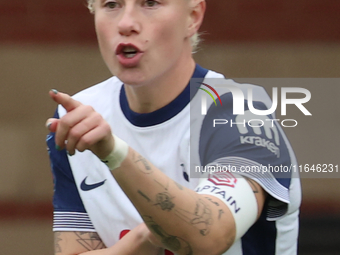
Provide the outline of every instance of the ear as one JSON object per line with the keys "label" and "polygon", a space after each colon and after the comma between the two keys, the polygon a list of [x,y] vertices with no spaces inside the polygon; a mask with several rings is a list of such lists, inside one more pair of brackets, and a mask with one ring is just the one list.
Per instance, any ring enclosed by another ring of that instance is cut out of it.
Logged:
{"label": "ear", "polygon": [[190,37],[194,35],[199,29],[203,21],[204,16],[206,8],[206,4],[205,0],[192,0],[192,5],[191,9],[189,25],[188,30],[188,37]]}

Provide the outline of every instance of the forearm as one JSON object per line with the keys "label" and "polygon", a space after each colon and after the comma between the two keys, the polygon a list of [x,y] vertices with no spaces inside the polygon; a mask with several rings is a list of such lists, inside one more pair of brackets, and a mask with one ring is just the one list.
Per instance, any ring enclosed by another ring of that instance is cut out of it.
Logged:
{"label": "forearm", "polygon": [[77,255],[83,252],[101,249],[105,248],[104,244],[97,233],[93,232],[82,232],[71,231],[67,232],[54,232],[54,255]]}
{"label": "forearm", "polygon": [[149,241],[149,235],[150,231],[147,228],[144,223],[133,229],[128,233],[120,240],[113,246],[109,248],[113,252],[109,255],[133,255],[137,254],[142,255],[156,255],[160,253],[161,248],[154,245]]}
{"label": "forearm", "polygon": [[[115,178],[141,215],[145,223],[159,241],[168,249],[178,254],[207,254],[205,249],[212,247],[216,237],[223,238],[224,243],[229,242],[229,247],[234,239],[234,223],[229,211],[215,198],[199,194],[176,183],[136,152],[130,148],[127,157],[119,168],[111,171]],[[229,233],[225,233],[225,229],[221,228],[220,225],[231,226]]]}
{"label": "forearm", "polygon": [[235,223],[230,211],[225,204],[218,199],[207,195],[200,195],[193,191],[178,185],[149,162],[131,149],[123,145],[117,145],[112,135],[110,126],[93,108],[83,105],[66,94],[51,90],[50,95],[54,101],[62,105],[67,112],[61,119],[49,119],[46,124],[51,132],[56,132],[55,139],[57,149],[66,148],[71,156],[77,150],[81,152],[88,149],[105,162],[110,163],[107,159],[111,155],[110,151],[112,151],[114,158],[111,172],[124,191],[141,215],[149,228],[163,245],[177,254],[220,254],[230,246],[234,240],[235,232]]}
{"label": "forearm", "polygon": [[144,223],[139,225],[128,233],[114,245],[106,249],[89,252],[82,253],[79,255],[137,255],[135,254],[142,255],[159,255],[162,250],[159,246],[153,245],[149,240],[150,232]]}

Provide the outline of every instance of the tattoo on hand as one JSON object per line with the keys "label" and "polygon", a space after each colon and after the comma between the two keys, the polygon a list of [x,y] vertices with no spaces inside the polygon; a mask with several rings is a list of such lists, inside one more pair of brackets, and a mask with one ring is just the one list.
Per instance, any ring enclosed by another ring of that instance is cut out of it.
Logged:
{"label": "tattoo on hand", "polygon": [[97,233],[79,232],[74,232],[77,237],[78,237],[77,242],[82,246],[89,251],[101,249],[105,248],[105,246],[101,239]]}
{"label": "tattoo on hand", "polygon": [[168,249],[174,252],[178,252],[181,248],[185,253],[183,254],[188,255],[192,255],[193,253],[192,249],[189,243],[184,240],[183,239],[169,234],[164,231],[161,226],[160,226],[155,222],[154,221],[151,216],[142,216],[143,219],[146,224],[153,233],[161,238],[161,241],[164,246]]}

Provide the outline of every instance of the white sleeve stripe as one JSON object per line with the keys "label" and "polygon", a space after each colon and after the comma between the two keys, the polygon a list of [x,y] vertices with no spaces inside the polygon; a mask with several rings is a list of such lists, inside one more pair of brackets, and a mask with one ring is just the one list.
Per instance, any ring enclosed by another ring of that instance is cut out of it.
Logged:
{"label": "white sleeve stripe", "polygon": [[79,212],[75,212],[59,211],[54,211],[54,215],[74,215],[88,217],[88,214],[86,213]]}
{"label": "white sleeve stripe", "polygon": [[289,204],[289,192],[287,188],[280,184],[270,172],[261,173],[253,172],[242,172],[240,167],[253,166],[261,166],[261,164],[251,160],[239,157],[223,157],[225,158],[220,158],[209,164],[210,165],[219,165],[226,166],[231,165],[236,167],[237,173],[243,176],[248,177],[258,182],[262,186],[265,191],[275,198],[285,203]]}
{"label": "white sleeve stripe", "polygon": [[84,225],[84,224],[80,226],[81,225],[75,224],[53,224],[53,228],[69,227],[84,228],[88,228],[93,229],[91,224],[88,225]]}
{"label": "white sleeve stripe", "polygon": [[87,232],[98,232],[94,229],[84,228],[78,228],[80,227],[75,228],[71,227],[60,227],[56,228],[53,228],[53,231],[56,232],[66,231],[70,231],[74,232],[72,231]]}
{"label": "white sleeve stripe", "polygon": [[91,231],[95,230],[93,225],[87,213],[67,212],[54,212],[53,226],[53,230],[56,231],[61,231],[66,229],[73,230],[82,229],[82,230],[86,229]]}

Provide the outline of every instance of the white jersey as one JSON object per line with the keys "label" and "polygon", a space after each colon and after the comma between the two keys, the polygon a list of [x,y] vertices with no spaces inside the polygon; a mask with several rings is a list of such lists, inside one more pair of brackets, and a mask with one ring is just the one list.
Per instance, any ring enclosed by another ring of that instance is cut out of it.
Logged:
{"label": "white jersey", "polygon": [[[219,136],[219,131],[212,133],[209,127],[209,119],[205,117],[190,117],[190,107],[200,104],[203,91],[190,88],[190,85],[170,104],[152,113],[138,114],[129,109],[123,84],[118,78],[114,77],[74,95],[75,99],[87,105],[91,105],[111,126],[113,133],[128,143],[133,148],[176,182],[193,190],[197,187],[199,179],[194,177],[190,171],[192,164],[203,166],[214,164],[225,165],[231,164],[239,169],[243,165],[257,165],[261,164],[282,165],[296,164],[294,154],[282,130],[278,127],[277,137],[268,137],[265,132],[255,134],[251,128],[242,133],[237,126],[231,127],[227,135]],[[97,232],[107,247],[114,245],[125,233],[143,222],[137,211],[121,189],[106,166],[91,151],[78,152],[73,156],[68,156],[65,150],[59,151],[55,150],[54,134],[50,134],[47,139],[54,179],[54,231],[89,231]],[[241,255],[260,254],[292,255],[297,253],[298,217],[301,197],[299,178],[293,178],[290,173],[283,176],[269,175],[263,178],[255,174],[243,174],[258,182],[269,195],[260,218],[239,241],[234,244],[225,254]],[[224,76],[197,66],[193,77],[203,80],[207,78],[220,78]],[[254,142],[257,136],[265,144],[273,143],[280,151],[279,155],[269,146],[260,146]],[[59,106],[54,117],[60,118],[65,114],[65,110]],[[220,97],[227,106],[231,96],[227,94]],[[205,191],[210,189],[212,194],[217,191],[212,182],[211,187],[206,187]],[[211,107],[215,117],[221,115],[220,111]],[[190,132],[190,126],[196,125],[195,131]],[[223,118],[230,113],[223,111]],[[261,106],[267,104],[267,102],[260,102]],[[264,92],[263,88],[258,90]]]}

